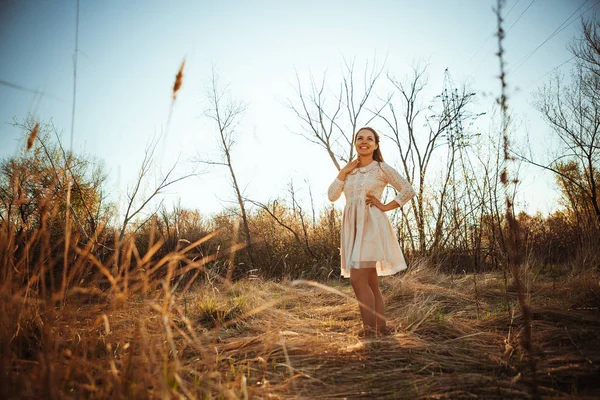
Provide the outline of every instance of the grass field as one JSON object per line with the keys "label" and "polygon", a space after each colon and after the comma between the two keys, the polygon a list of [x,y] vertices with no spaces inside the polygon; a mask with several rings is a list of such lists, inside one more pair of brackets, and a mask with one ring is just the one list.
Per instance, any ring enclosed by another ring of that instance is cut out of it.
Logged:
{"label": "grass field", "polygon": [[532,324],[537,373],[532,377],[520,342],[522,327],[521,314],[509,281],[506,286],[502,273],[449,276],[423,264],[409,272],[381,280],[392,335],[361,339],[358,309],[348,282],[335,280],[319,284],[307,281],[283,282],[244,280],[229,284],[208,279],[184,292],[159,288],[128,296],[108,291],[74,290],[60,307],[18,295],[3,298],[2,349],[2,398],[205,398],[230,399],[329,398],[367,399],[446,398],[530,398],[532,382],[545,398],[591,398],[600,396],[600,346],[597,338],[600,334],[600,279],[598,272],[566,273],[559,278],[522,271],[534,319]]}

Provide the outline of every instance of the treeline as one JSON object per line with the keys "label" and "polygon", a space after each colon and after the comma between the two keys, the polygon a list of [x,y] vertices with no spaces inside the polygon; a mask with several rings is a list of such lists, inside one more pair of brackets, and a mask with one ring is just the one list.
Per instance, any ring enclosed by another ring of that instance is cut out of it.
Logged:
{"label": "treeline", "polygon": [[[285,195],[263,203],[247,198],[247,220],[252,241],[253,263],[249,259],[239,209],[231,207],[215,215],[206,215],[198,210],[189,210],[177,205],[148,207],[141,216],[126,226],[126,234],[121,238],[122,221],[118,217],[115,206],[106,200],[106,177],[101,163],[85,155],[68,154],[62,147],[59,137],[52,126],[42,126],[29,119],[20,126],[30,135],[35,129],[37,137],[30,150],[24,148],[19,156],[2,160],[0,164],[0,228],[3,246],[3,274],[26,279],[27,270],[15,266],[25,256],[29,266],[42,262],[53,267],[45,271],[47,281],[59,286],[83,248],[112,274],[118,277],[124,264],[132,271],[150,261],[155,262],[198,242],[187,252],[185,265],[192,261],[205,260],[200,268],[191,268],[185,274],[186,280],[222,277],[237,278],[251,276],[280,279],[301,277],[322,280],[339,277],[339,250],[341,211],[332,205],[323,209],[303,208],[297,198],[297,190],[291,182]],[[505,240],[507,227],[503,215],[498,183],[493,173],[480,174],[467,169],[469,164],[461,160],[457,164],[462,177],[451,183],[454,189],[444,202],[441,195],[423,199],[429,212],[425,214],[428,224],[424,250],[419,247],[420,238],[409,210],[397,211],[392,217],[405,254],[410,261],[425,256],[445,271],[457,273],[503,268],[506,264]],[[526,261],[549,268],[588,268],[599,264],[596,249],[598,232],[592,205],[573,195],[573,190],[562,178],[563,207],[548,216],[519,214],[521,249]],[[69,281],[106,281],[106,277],[93,262],[87,261]],[[435,203],[440,203],[439,220],[431,211]],[[497,170],[498,164],[491,168],[491,155],[486,166],[488,171]],[[488,145],[486,155],[496,154]],[[63,268],[65,254],[70,264]],[[69,252],[63,249],[68,239]],[[65,215],[69,216],[70,223],[66,224]]]}

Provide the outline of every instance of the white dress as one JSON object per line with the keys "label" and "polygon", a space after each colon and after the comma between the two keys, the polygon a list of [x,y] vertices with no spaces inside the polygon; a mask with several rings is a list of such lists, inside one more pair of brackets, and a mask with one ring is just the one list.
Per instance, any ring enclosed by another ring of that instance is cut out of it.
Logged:
{"label": "white dress", "polygon": [[366,195],[371,194],[380,199],[387,184],[393,186],[397,191],[397,195],[394,199],[401,207],[416,194],[409,182],[401,176],[394,168],[383,162],[374,161],[369,165],[353,170],[343,182],[336,178],[328,190],[329,201],[335,202],[344,191],[346,203],[343,213],[340,250],[341,258],[341,273],[343,277],[350,277],[350,268],[376,268],[378,276],[391,275],[407,268],[407,266],[392,226],[386,214],[374,206],[365,205]]}

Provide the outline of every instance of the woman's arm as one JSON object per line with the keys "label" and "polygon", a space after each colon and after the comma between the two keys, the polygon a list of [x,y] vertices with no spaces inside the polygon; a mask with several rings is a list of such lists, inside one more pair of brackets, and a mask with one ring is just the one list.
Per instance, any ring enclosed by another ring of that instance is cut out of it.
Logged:
{"label": "woman's arm", "polygon": [[340,196],[343,191],[343,189],[345,182],[344,180],[339,179],[339,177],[335,177],[337,178],[330,184],[328,191],[328,197],[331,202],[334,202],[339,199]]}
{"label": "woman's arm", "polygon": [[339,172],[336,178],[330,186],[328,190],[328,197],[331,202],[336,201],[340,197],[344,187],[345,182],[347,175],[351,172],[357,167],[359,160],[355,159],[342,168]]}
{"label": "woman's arm", "polygon": [[396,189],[398,195],[391,201],[396,203],[397,205],[393,205],[391,209],[401,207],[416,195],[416,194],[410,183],[404,178],[393,168],[387,164],[382,162],[381,165],[384,175],[386,182]]}
{"label": "woman's arm", "polygon": [[373,205],[380,209],[381,211],[385,212],[390,211],[396,208],[400,207],[398,202],[394,200],[386,204],[381,203],[381,201],[376,197],[370,194],[366,194],[366,204],[369,205]]}
{"label": "woman's arm", "polygon": [[385,163],[380,163],[385,181],[396,189],[397,195],[392,201],[386,204],[381,203],[378,198],[370,194],[367,194],[366,204],[373,205],[385,212],[402,206],[412,198],[416,194],[409,182],[400,175],[396,170]]}

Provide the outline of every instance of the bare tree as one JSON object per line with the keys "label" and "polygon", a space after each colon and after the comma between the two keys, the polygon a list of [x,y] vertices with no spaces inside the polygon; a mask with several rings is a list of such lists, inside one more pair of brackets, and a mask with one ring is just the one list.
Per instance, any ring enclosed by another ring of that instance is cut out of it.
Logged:
{"label": "bare tree", "polygon": [[242,219],[244,233],[246,241],[246,245],[245,249],[250,263],[253,267],[254,261],[252,251],[251,238],[244,198],[234,170],[232,158],[232,149],[235,143],[236,130],[246,109],[246,105],[239,101],[236,101],[230,98],[227,88],[223,89],[219,87],[218,77],[215,71],[213,70],[206,96],[210,107],[205,111],[205,115],[215,122],[218,133],[219,145],[222,161],[209,161],[201,160],[201,162],[209,164],[225,166],[229,171],[233,187],[240,210]]}
{"label": "bare tree", "polygon": [[[600,22],[582,20],[582,38],[569,47],[577,61],[571,77],[571,83],[566,83],[562,77],[556,76],[534,94],[534,104],[551,129],[560,146],[553,158],[548,161],[536,160],[531,153],[527,156],[516,153],[516,156],[524,161],[554,173],[568,201],[571,204],[578,220],[581,220],[580,210],[590,210],[589,216],[594,222],[596,228],[600,227],[600,105]],[[574,207],[576,202],[569,192],[577,190],[578,196],[582,198],[590,207]]]}
{"label": "bare tree", "polygon": [[305,215],[304,211],[301,206],[298,202],[296,196],[296,191],[292,180],[289,181],[288,188],[288,193],[290,194],[290,198],[292,206],[293,216],[301,221],[300,222],[303,234],[305,246],[308,252],[316,259],[316,255],[312,250],[309,244],[308,237],[308,231],[307,224],[305,220]]}
{"label": "bare tree", "polygon": [[326,73],[318,84],[312,74],[310,77],[310,84],[308,90],[304,88],[297,73],[296,78],[297,84],[296,91],[297,99],[288,101],[288,106],[299,119],[303,130],[302,136],[321,147],[327,152],[332,162],[339,171],[343,165],[339,162],[345,163],[352,159],[354,155],[353,136],[359,126],[367,125],[374,119],[386,103],[376,108],[369,107],[369,102],[375,98],[374,89],[383,71],[384,65],[378,66],[375,61],[371,66],[366,62],[362,79],[362,85],[357,83],[354,59],[351,63],[344,59],[344,64],[341,81],[335,85],[337,89],[332,93],[328,87]]}
{"label": "bare tree", "polygon": [[[175,161],[165,174],[160,177],[149,195],[143,196],[143,186],[150,177],[150,173],[155,161],[155,153],[161,137],[151,140],[145,149],[143,159],[134,184],[127,192],[127,204],[125,213],[121,225],[119,237],[119,244],[122,244],[128,225],[136,216],[140,215],[147,206],[159,195],[163,193],[165,189],[174,184],[195,175],[195,172],[178,176],[174,176],[175,171],[179,163],[179,159]],[[152,212],[138,225],[138,229],[151,219],[156,213],[160,209],[160,205]]]}
{"label": "bare tree", "polygon": [[[279,225],[291,233],[299,245],[303,247],[305,252],[312,260],[316,260],[317,256],[309,243],[309,234],[307,224],[305,220],[305,212],[297,201],[295,188],[292,179],[287,186],[290,197],[291,208],[284,200],[282,205],[279,199],[273,200],[265,204],[254,200],[246,199],[263,210]],[[293,221],[300,221],[301,235],[295,227],[296,223]],[[291,215],[292,221],[289,220],[289,214],[290,207],[292,212]],[[313,222],[313,228],[316,223]],[[313,221],[315,217],[313,215]]]}
{"label": "bare tree", "polygon": [[[425,194],[426,178],[432,156],[439,147],[448,145],[450,163],[447,169],[441,194],[441,205],[452,185],[451,174],[454,169],[454,158],[459,145],[464,145],[466,134],[462,127],[463,123],[479,116],[467,110],[475,95],[464,87],[459,90],[452,88],[452,92],[443,91],[437,98],[442,104],[442,109],[436,114],[434,104],[427,108],[421,105],[422,93],[427,84],[426,67],[413,67],[413,75],[402,83],[388,74],[388,79],[397,94],[395,103],[392,96],[378,98],[379,104],[375,107],[375,88],[382,75],[383,67],[366,65],[362,85],[357,85],[354,63],[345,62],[339,89],[336,93],[329,92],[325,75],[318,85],[311,75],[309,90],[304,89],[297,74],[297,101],[288,105],[299,119],[304,130],[303,136],[325,150],[338,170],[354,155],[353,134],[360,126],[368,124],[378,117],[383,120],[391,132],[387,136],[397,145],[403,170],[411,183],[417,187],[418,196],[411,200],[412,217],[417,226],[417,245],[411,240],[412,249],[427,252],[432,245],[426,241],[431,231],[438,232],[432,243],[439,243],[443,230],[443,207],[433,214],[426,212],[432,205],[427,203]],[[422,119],[425,123],[426,135],[416,126]],[[400,210],[403,219],[409,217],[405,211]]]}
{"label": "bare tree", "polygon": [[[428,249],[427,232],[428,216],[426,212],[425,190],[430,162],[435,151],[443,145],[449,145],[448,164],[440,197],[441,205],[450,185],[451,173],[454,167],[454,159],[457,147],[461,138],[456,135],[463,135],[462,123],[477,116],[467,111],[475,94],[469,91],[464,87],[460,90],[451,90],[451,93],[443,92],[437,97],[442,100],[442,109],[437,113],[433,112],[434,108],[433,104],[427,108],[422,104],[421,97],[427,83],[426,66],[414,66],[412,74],[407,80],[399,81],[388,74],[388,80],[400,95],[399,102],[389,101],[385,111],[377,114],[385,122],[391,133],[385,135],[395,143],[400,157],[401,167],[408,179],[416,188],[417,196],[411,200],[411,207],[418,230],[418,250],[425,253]],[[442,209],[439,209],[433,219],[434,232],[442,232]],[[422,117],[425,121],[424,127],[428,130],[425,134],[418,129],[416,124]],[[435,236],[435,240],[439,241],[439,235]]]}
{"label": "bare tree", "polygon": [[[590,205],[593,212],[591,216],[595,221],[596,226],[600,228],[600,208],[599,183],[600,143],[600,36],[598,33],[600,22],[588,22],[582,21],[583,40],[570,47],[578,61],[573,71],[570,83],[566,83],[560,76],[556,76],[534,95],[534,104],[559,142],[559,148],[555,157],[547,162],[534,160],[533,156],[518,155],[522,160],[550,171],[576,188]],[[567,173],[567,169],[574,168],[580,173]]]}
{"label": "bare tree", "polygon": [[581,40],[575,41],[570,47],[571,52],[575,55],[580,65],[597,78],[600,79],[600,22],[597,20],[582,20],[582,36]]}

